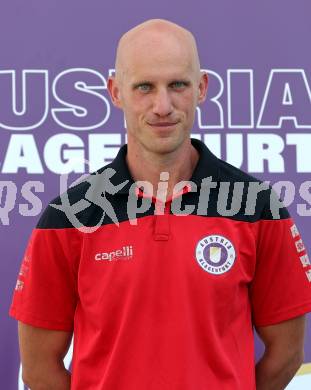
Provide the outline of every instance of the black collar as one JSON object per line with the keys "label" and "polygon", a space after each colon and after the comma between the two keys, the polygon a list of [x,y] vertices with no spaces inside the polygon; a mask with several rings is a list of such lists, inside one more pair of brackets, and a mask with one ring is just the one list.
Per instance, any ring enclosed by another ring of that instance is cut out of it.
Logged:
{"label": "black collar", "polygon": [[[217,181],[219,177],[219,166],[218,159],[207,147],[204,143],[196,139],[191,139],[192,145],[196,148],[199,153],[199,159],[197,164],[194,170],[190,181],[194,182],[199,188],[204,178],[211,177],[213,181]],[[120,149],[116,157],[113,162],[99,171],[108,167],[112,168],[116,172],[111,179],[111,181],[115,186],[126,181],[128,182],[124,186],[118,193],[123,194],[128,194],[131,186],[135,183],[129,171],[126,161],[127,147],[126,143]]]}
{"label": "black collar", "polygon": [[191,139],[192,145],[196,148],[199,153],[199,159],[197,164],[194,170],[190,181],[193,181],[200,188],[202,180],[208,177],[212,177],[213,181],[217,181],[219,177],[219,163],[218,159],[208,148],[204,143],[199,140],[195,139]]}

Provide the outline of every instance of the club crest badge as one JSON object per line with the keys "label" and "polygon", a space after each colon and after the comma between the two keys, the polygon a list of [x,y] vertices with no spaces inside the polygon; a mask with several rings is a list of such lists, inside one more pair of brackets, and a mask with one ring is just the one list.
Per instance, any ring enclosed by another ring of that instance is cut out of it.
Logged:
{"label": "club crest badge", "polygon": [[225,237],[220,235],[209,235],[200,240],[197,245],[195,253],[196,259],[199,265],[207,272],[214,275],[218,275],[223,274],[229,271],[232,267],[235,261],[236,255],[235,249],[231,241]]}

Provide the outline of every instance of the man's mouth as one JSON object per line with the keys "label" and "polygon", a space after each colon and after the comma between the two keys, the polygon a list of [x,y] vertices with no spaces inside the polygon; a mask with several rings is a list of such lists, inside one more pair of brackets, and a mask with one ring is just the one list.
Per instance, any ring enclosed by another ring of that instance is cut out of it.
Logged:
{"label": "man's mouth", "polygon": [[179,122],[156,122],[152,123],[149,123],[147,124],[153,127],[167,127],[174,126]]}

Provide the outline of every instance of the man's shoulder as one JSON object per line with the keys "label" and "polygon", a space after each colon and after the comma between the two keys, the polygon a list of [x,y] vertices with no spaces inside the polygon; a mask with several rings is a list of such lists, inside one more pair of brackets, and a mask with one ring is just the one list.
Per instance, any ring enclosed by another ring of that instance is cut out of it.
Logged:
{"label": "man's shoulder", "polygon": [[[49,202],[42,214],[36,228],[44,229],[78,228],[94,224],[94,221],[91,221],[93,214],[101,210],[94,200],[99,198],[105,189],[105,178],[107,178],[107,171],[110,178],[113,173],[110,163],[96,171],[89,174],[85,174],[68,188]],[[93,194],[90,197],[90,192]],[[95,199],[89,199],[91,197]]]}
{"label": "man's shoulder", "polygon": [[218,199],[222,197],[225,204],[229,199],[232,205],[234,203],[233,199],[241,201],[241,206],[238,212],[232,218],[253,222],[261,220],[272,220],[285,219],[289,218],[289,213],[280,200],[273,188],[269,183],[259,179],[234,166],[223,160],[218,159],[218,184],[217,188],[218,194]]}
{"label": "man's shoulder", "polygon": [[223,160],[219,159],[218,158],[219,180],[221,182],[242,182],[248,185],[250,183],[259,183],[257,184],[263,183],[263,181],[238,168]]}

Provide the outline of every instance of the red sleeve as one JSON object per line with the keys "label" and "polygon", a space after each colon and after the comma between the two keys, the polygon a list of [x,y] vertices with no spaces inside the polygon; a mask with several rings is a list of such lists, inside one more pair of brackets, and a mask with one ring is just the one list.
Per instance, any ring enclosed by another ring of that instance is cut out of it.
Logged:
{"label": "red sleeve", "polygon": [[10,311],[10,315],[18,320],[33,326],[56,330],[73,331],[73,321],[77,299],[77,265],[79,254],[79,241],[77,229],[72,228],[70,229],[35,229],[32,234],[21,265]]}
{"label": "red sleeve", "polygon": [[309,258],[298,231],[291,218],[275,220],[262,220],[258,222],[259,226],[257,240],[257,258],[255,275],[251,288],[251,299],[253,314],[253,321],[256,326],[265,326],[275,324],[304,314],[311,311],[311,267]]}

